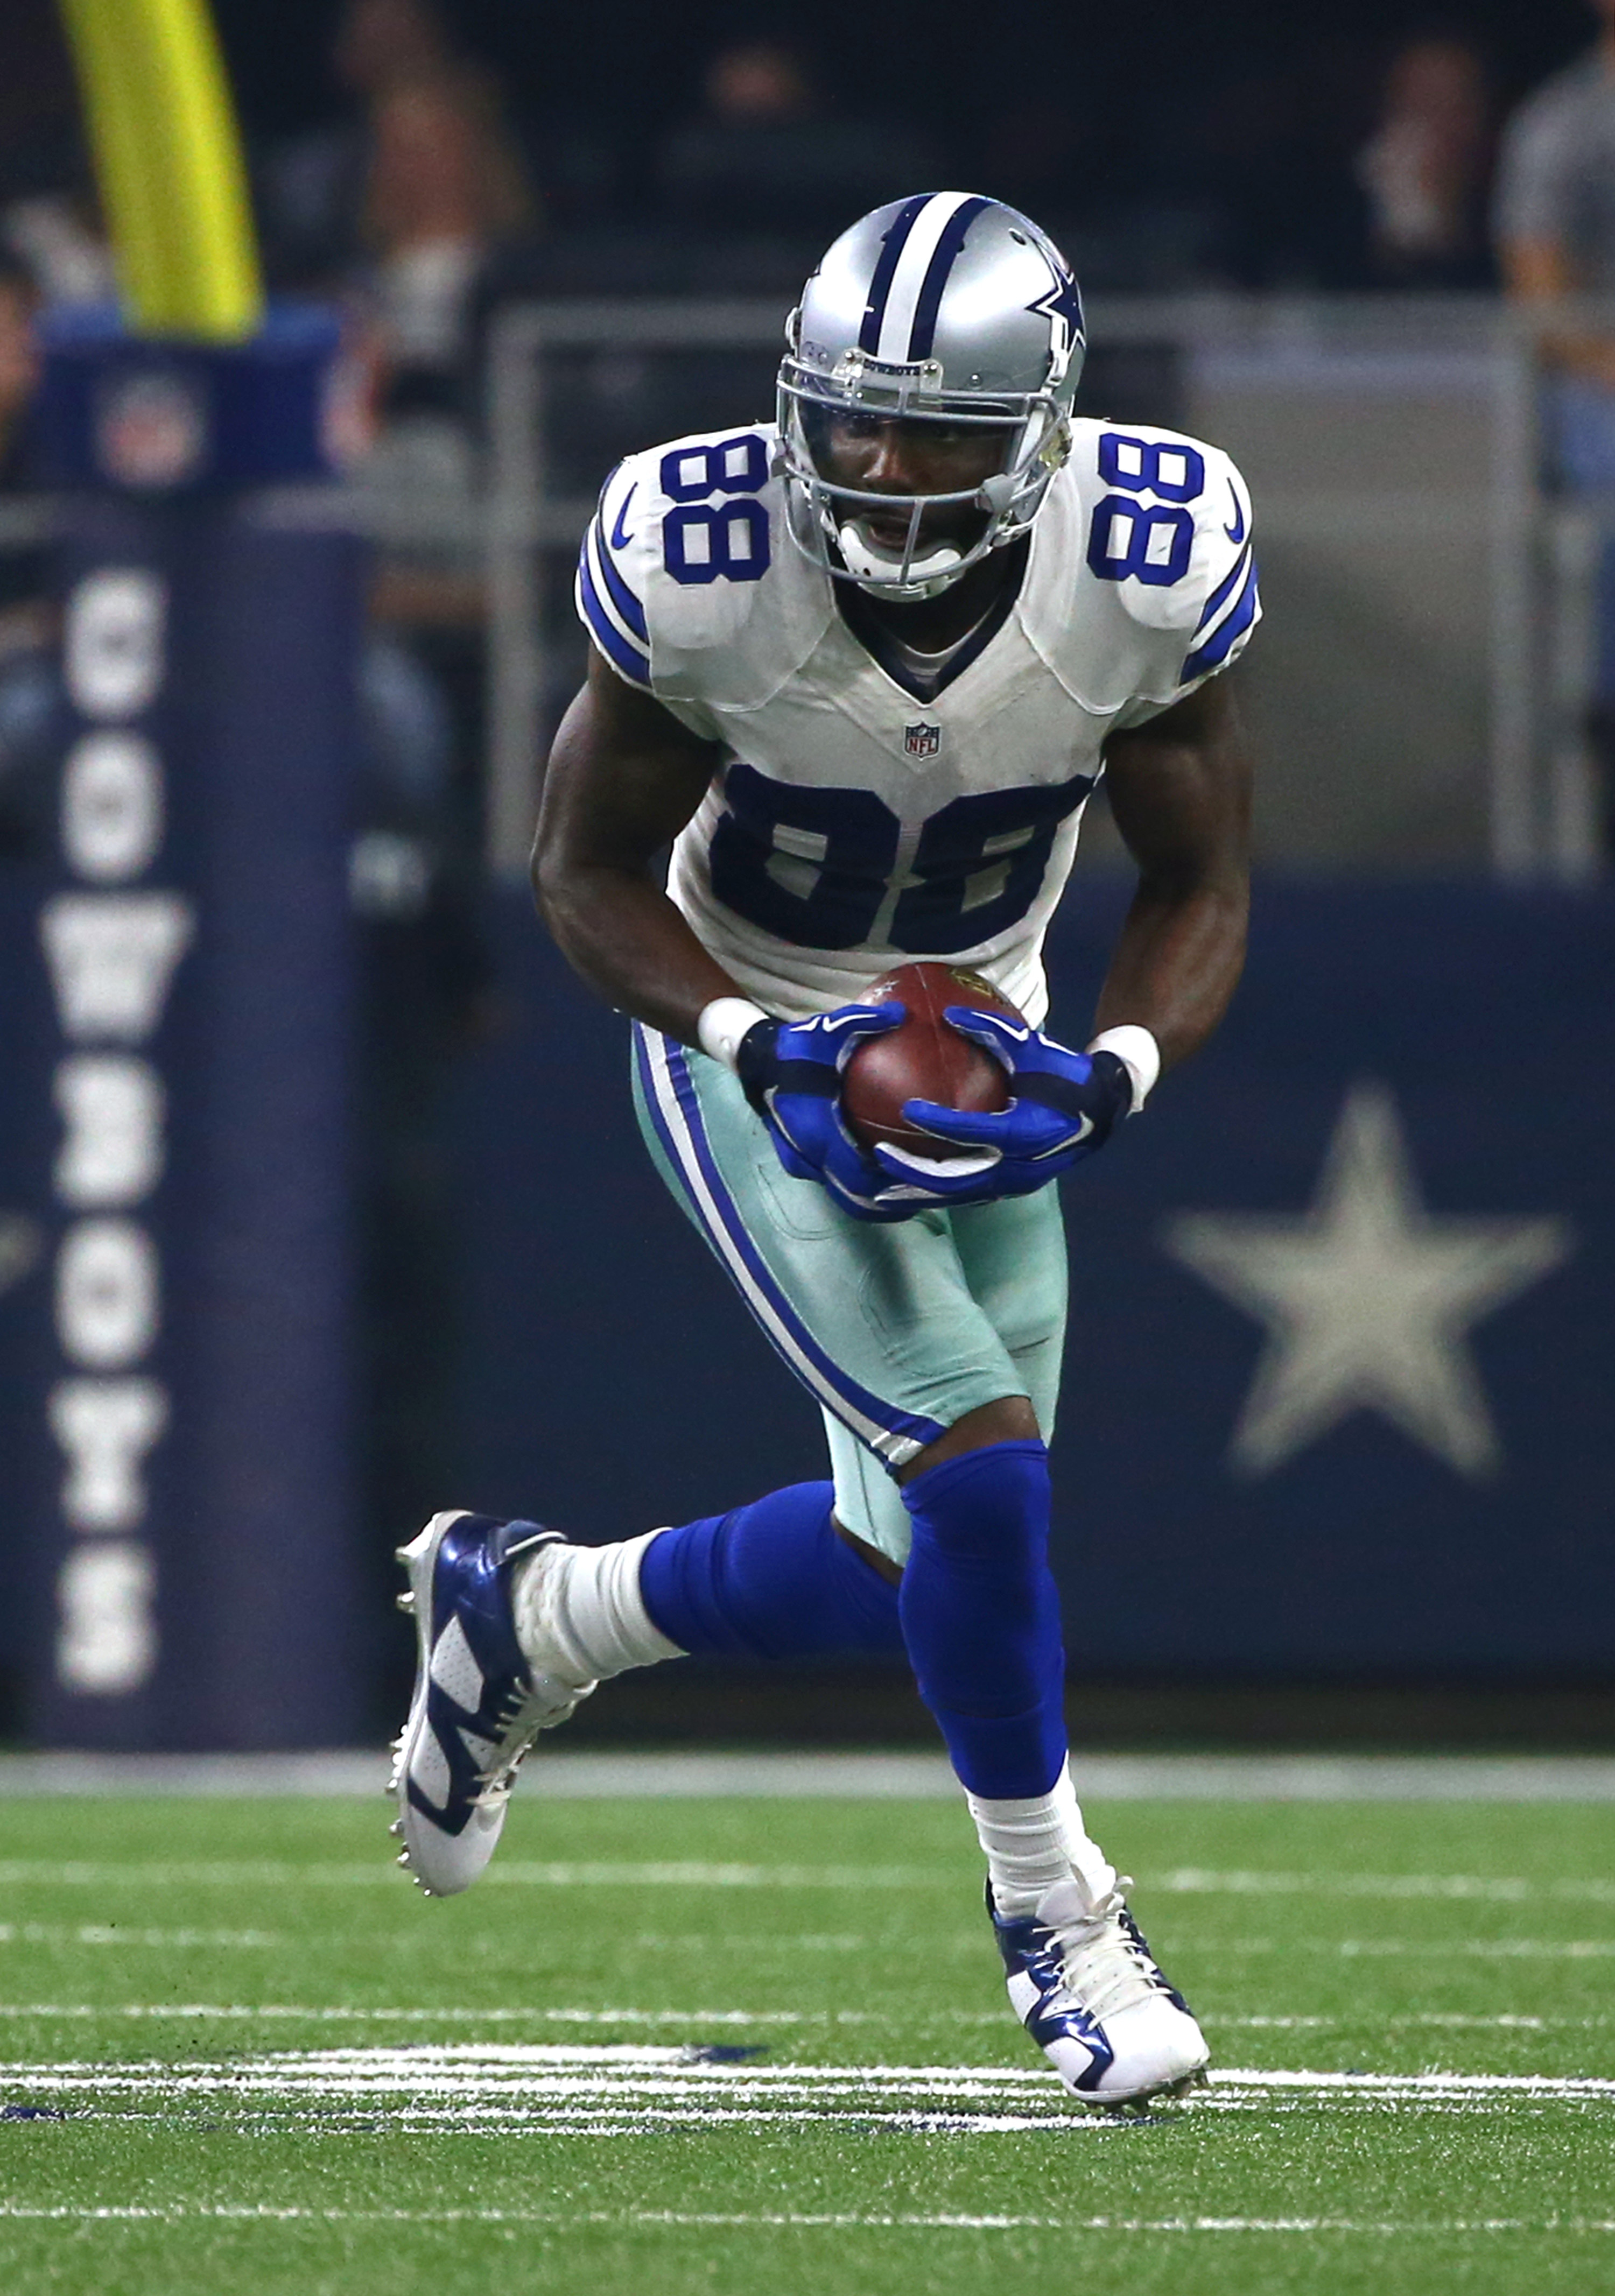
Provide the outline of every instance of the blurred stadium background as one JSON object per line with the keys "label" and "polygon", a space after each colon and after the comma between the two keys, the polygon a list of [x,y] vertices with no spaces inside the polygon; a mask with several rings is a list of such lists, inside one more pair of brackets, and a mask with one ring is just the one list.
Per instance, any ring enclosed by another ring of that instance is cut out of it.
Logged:
{"label": "blurred stadium background", "polygon": [[[858,211],[923,182],[968,182],[1021,203],[1062,239],[1091,299],[1087,411],[1183,426],[1229,447],[1252,483],[1268,616],[1245,681],[1260,750],[1259,882],[1250,973],[1231,1023],[1120,1155],[1069,1191],[1077,1309],[1059,1456],[1074,1718],[1084,1743],[1610,1745],[1615,1739],[1609,1251],[1615,1238],[1607,713],[1600,709],[1601,496],[1565,484],[1549,447],[1555,338],[1506,289],[1491,217],[1498,154],[1519,102],[1594,36],[1581,0],[1364,1],[1346,22],[1321,0],[1149,12],[1077,11],[1023,42],[950,0],[781,15],[713,4],[546,12],[483,0],[216,0],[272,315],[155,306],[113,329],[116,133],[88,134],[62,23],[44,0],[10,0],[0,31],[0,1734],[12,1743],[142,1750],[291,1749],[373,1741],[400,1706],[411,1646],[391,1615],[392,1546],[441,1503],[539,1514],[599,1539],[710,1511],[818,1466],[817,1423],[664,1199],[632,1132],[622,1026],[573,987],[532,919],[522,878],[542,744],[582,669],[570,565],[602,477],[628,447],[768,411],[782,319],[822,244]],[[682,1667],[619,1684],[573,1726],[577,1741],[927,1741],[929,1723],[897,1676]],[[1100,808],[1052,951],[1058,1014],[1082,1013],[1127,887]],[[1328,1309],[1306,1387],[1294,1308],[1261,1272],[1283,1245],[1308,1252]],[[145,14],[144,0],[73,0],[74,22]],[[1414,1307],[1379,1280],[1395,1266],[1429,1274]]]}

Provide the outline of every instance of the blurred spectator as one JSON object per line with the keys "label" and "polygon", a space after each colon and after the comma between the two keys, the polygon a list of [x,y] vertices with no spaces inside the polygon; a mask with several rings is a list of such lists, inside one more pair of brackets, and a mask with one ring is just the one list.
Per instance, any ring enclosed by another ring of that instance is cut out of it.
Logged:
{"label": "blurred spectator", "polygon": [[[1518,109],[1504,135],[1495,208],[1495,223],[1506,283],[1512,295],[1528,304],[1580,295],[1615,293],[1615,0],[1591,0],[1601,26],[1595,45],[1585,56],[1548,80]],[[1562,377],[1595,387],[1597,396],[1578,393],[1568,403],[1574,411],[1562,440],[1571,478],[1580,484],[1615,485],[1615,329],[1556,330],[1550,348]],[[1608,443],[1598,443],[1606,425]]]}
{"label": "blurred spectator", "polygon": [[32,276],[24,266],[0,258],[0,490],[11,491],[22,477],[27,457],[26,443],[31,409],[39,373],[39,359],[32,329],[39,296]]}
{"label": "blurred spectator", "polygon": [[347,350],[336,395],[343,447],[382,544],[372,602],[374,618],[407,642],[420,671],[440,687],[452,714],[459,795],[469,817],[480,746],[484,581],[476,454],[482,323],[498,269],[538,226],[538,204],[496,78],[456,49],[432,0],[347,0],[333,39],[332,70],[358,108],[349,119],[269,151],[258,169],[259,205],[276,281],[341,300],[348,318]]}
{"label": "blurred spectator", "polygon": [[387,537],[372,603],[376,615],[408,637],[422,667],[443,685],[455,715],[462,786],[474,779],[480,763],[485,587],[476,447],[480,406],[480,329],[492,270],[534,226],[537,208],[492,83],[478,70],[456,65],[426,80],[404,80],[380,89],[370,105],[367,160],[359,226],[360,250],[348,281],[356,337],[371,372],[372,437],[357,473]]}
{"label": "blurred spectator", "polygon": [[99,212],[97,191],[84,140],[81,108],[65,39],[54,8],[37,0],[8,0],[0,12],[0,266],[21,265],[39,298],[50,304],[106,300],[115,291],[112,262]]}
{"label": "blurred spectator", "polygon": [[496,92],[483,75],[461,68],[424,79],[397,82],[379,93],[373,105],[360,236],[371,257],[364,286],[389,373],[384,407],[397,413],[411,403],[451,404],[467,357],[473,292],[483,270],[502,247],[534,229],[537,209],[519,155],[504,127]]}
{"label": "blurred spectator", "polygon": [[1353,165],[1375,119],[1372,48],[1362,36],[1340,31],[1324,36],[1299,32],[1234,52],[1241,60],[1225,84],[1201,93],[1185,129],[1199,147],[1194,170],[1223,219],[1216,267],[1242,288],[1278,290],[1351,289],[1365,284],[1363,195]]}
{"label": "blurred spectator", "polygon": [[1400,48],[1389,64],[1375,133],[1357,155],[1357,176],[1367,199],[1367,275],[1375,283],[1415,289],[1462,288],[1489,284],[1492,277],[1484,209],[1493,141],[1490,94],[1485,62],[1475,44],[1459,33],[1434,33],[1413,38]]}
{"label": "blurred spectator", "polygon": [[25,266],[45,300],[53,304],[94,302],[111,298],[115,283],[111,255],[87,197],[67,189],[37,192],[9,203],[0,215],[0,235],[9,251]]}
{"label": "blurred spectator", "polygon": [[726,46],[712,56],[704,78],[704,111],[669,135],[659,157],[658,184],[673,219],[694,229],[729,235],[776,234],[824,238],[865,210],[932,181],[936,157],[922,135],[908,125],[830,111],[804,53],[790,41],[758,37]]}
{"label": "blurred spectator", "polygon": [[295,287],[323,286],[347,271],[357,253],[369,151],[368,107],[391,86],[429,83],[453,71],[455,61],[439,15],[430,0],[348,0],[338,23],[331,55],[332,74],[350,104],[357,101],[358,111],[271,146],[258,168],[258,208],[266,262],[275,283]]}
{"label": "blurred spectator", "polygon": [[[408,496],[468,502],[472,493],[471,440],[479,396],[474,371],[481,289],[492,267],[537,226],[537,204],[493,76],[453,51],[431,0],[349,0],[336,33],[332,59],[337,78],[363,102],[358,117],[272,150],[259,170],[259,207],[275,280],[341,299],[349,314],[348,353],[340,390],[342,439],[349,459],[367,463],[370,483],[396,502]],[[457,596],[450,619],[475,619],[475,603]]]}
{"label": "blurred spectator", "polygon": [[[1499,252],[1508,291],[1522,306],[1546,305],[1578,296],[1615,297],[1615,0],[1591,0],[1601,28],[1590,53],[1545,82],[1516,112],[1504,135],[1494,213]],[[1550,323],[1541,346],[1551,376],[1546,410],[1549,446],[1560,480],[1573,492],[1615,497],[1615,307],[1595,323]],[[1586,728],[1603,786],[1605,850],[1615,851],[1615,547],[1606,541],[1598,579],[1598,639]]]}
{"label": "blurred spectator", "polygon": [[[40,371],[33,324],[41,296],[27,267],[0,256],[0,512],[15,516],[32,484],[32,413]],[[26,513],[12,532],[0,524],[0,717],[4,715],[12,659],[37,647],[48,627],[46,552],[41,535],[31,531]]]}

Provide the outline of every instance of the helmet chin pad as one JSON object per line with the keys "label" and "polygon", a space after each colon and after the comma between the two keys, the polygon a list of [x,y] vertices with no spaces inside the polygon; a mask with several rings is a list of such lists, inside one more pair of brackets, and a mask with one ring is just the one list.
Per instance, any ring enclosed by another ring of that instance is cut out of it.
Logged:
{"label": "helmet chin pad", "polygon": [[965,569],[966,554],[952,544],[942,544],[922,556],[912,557],[904,573],[902,555],[894,556],[875,547],[851,520],[836,529],[835,540],[848,574],[862,586],[904,600],[934,596],[950,586]]}

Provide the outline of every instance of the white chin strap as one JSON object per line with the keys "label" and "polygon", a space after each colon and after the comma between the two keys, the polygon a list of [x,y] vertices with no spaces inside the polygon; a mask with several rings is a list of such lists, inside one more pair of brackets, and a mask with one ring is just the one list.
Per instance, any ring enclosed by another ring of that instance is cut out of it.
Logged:
{"label": "white chin strap", "polygon": [[949,544],[912,560],[904,579],[895,580],[903,562],[874,548],[855,522],[848,521],[837,529],[837,543],[849,573],[899,598],[918,598],[938,594],[956,578],[963,566],[963,554]]}

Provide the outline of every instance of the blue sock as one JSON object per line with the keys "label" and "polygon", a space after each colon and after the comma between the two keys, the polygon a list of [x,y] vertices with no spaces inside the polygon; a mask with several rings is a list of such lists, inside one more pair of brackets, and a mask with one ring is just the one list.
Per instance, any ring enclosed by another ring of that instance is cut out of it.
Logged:
{"label": "blue sock", "polygon": [[685,1652],[775,1660],[838,1651],[900,1653],[904,1647],[897,1590],[831,1529],[833,1486],[822,1482],[787,1488],[731,1513],[665,1531],[647,1546],[641,1563],[640,1590],[653,1623]]}
{"label": "blue sock", "polygon": [[1051,1791],[1066,1757],[1062,1649],[1057,1591],[1046,1560],[1051,1501],[1046,1449],[1039,1440],[1022,1440],[987,1446],[924,1472],[903,1487],[903,1497],[913,1521],[913,1546],[900,1590],[900,1622],[922,1697],[939,1722],[957,1775],[969,1791],[988,1799],[1030,1798]]}

